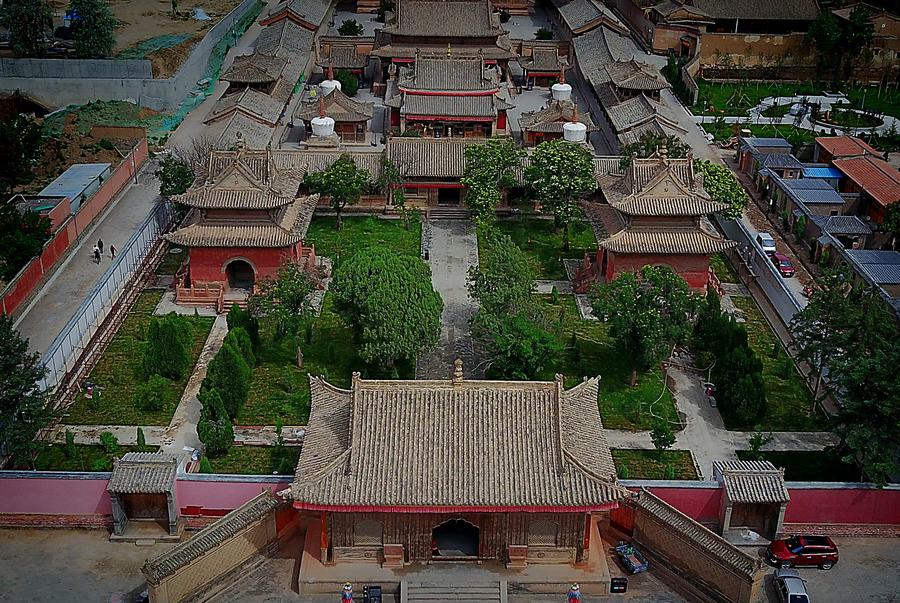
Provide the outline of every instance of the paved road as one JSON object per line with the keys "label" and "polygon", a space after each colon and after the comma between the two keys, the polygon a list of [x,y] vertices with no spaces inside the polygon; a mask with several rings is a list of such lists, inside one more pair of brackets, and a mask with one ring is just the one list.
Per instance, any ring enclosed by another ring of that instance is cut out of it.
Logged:
{"label": "paved road", "polygon": [[466,377],[476,376],[478,372],[475,366],[473,345],[468,321],[478,309],[475,303],[469,296],[466,287],[468,268],[478,265],[477,239],[473,223],[467,220],[430,221],[431,237],[429,262],[432,273],[432,283],[444,302],[442,321],[441,338],[435,350],[419,358],[416,374],[417,379],[445,379],[451,377],[455,358],[462,358]]}

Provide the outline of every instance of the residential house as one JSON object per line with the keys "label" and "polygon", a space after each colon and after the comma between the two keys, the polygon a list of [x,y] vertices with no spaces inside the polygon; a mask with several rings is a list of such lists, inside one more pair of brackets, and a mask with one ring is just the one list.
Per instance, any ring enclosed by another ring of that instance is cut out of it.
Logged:
{"label": "residential house", "polygon": [[735,159],[738,165],[739,170],[749,174],[756,164],[756,156],[761,155],[790,155],[792,152],[792,146],[787,140],[780,138],[752,137],[739,136],[736,155]]}
{"label": "residential house", "polygon": [[834,216],[852,213],[853,207],[848,199],[843,196],[826,182],[820,179],[784,179],[774,175],[770,180],[771,189],[767,191],[771,210],[781,215],[789,227],[793,227],[795,221],[802,213],[798,214],[800,204],[808,207],[811,213],[817,215]]}
{"label": "residential house", "polygon": [[867,155],[882,157],[882,153],[878,151],[860,138],[852,136],[834,136],[830,137],[816,137],[813,161],[819,163],[828,164],[835,159],[854,157],[861,157]]}
{"label": "residential house", "polygon": [[869,155],[858,157],[852,157],[832,160],[834,167],[841,171],[844,176],[839,186],[841,192],[852,193],[858,193],[861,198],[858,213],[867,217],[879,225],[884,219],[886,210],[889,205],[900,201],[900,171],[881,158]]}

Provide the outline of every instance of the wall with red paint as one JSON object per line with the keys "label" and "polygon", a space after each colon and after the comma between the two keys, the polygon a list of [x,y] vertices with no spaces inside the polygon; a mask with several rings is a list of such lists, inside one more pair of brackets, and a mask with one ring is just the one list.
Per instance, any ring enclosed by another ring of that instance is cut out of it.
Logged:
{"label": "wall with red paint", "polygon": [[607,280],[612,280],[619,274],[626,272],[636,272],[646,265],[662,265],[670,267],[679,275],[686,280],[690,287],[704,291],[708,281],[709,256],[703,255],[630,255],[614,254],[610,253],[610,259]]}
{"label": "wall with red paint", "polygon": [[194,247],[189,250],[190,262],[190,275],[193,283],[223,283],[227,282],[225,267],[226,263],[233,259],[245,259],[254,267],[256,282],[274,275],[285,260],[291,257],[291,248],[208,248]]}
{"label": "wall with red paint", "polygon": [[787,506],[784,521],[788,523],[848,524],[900,525],[900,489],[851,488],[802,488],[788,487],[791,499]]}
{"label": "wall with red paint", "polygon": [[240,480],[240,476],[228,481],[210,481],[210,476],[196,475],[179,479],[176,485],[176,499],[181,512],[187,515],[222,515],[244,503],[260,493],[262,489],[267,489],[277,492],[289,487],[292,481],[292,476],[283,476],[276,479],[265,477],[266,482]]}
{"label": "wall with red paint", "polygon": [[[42,477],[11,477],[21,472],[0,472],[0,515],[7,514],[89,515],[111,515],[111,504],[106,489],[109,478],[109,473],[85,474],[65,474],[49,472],[37,473]],[[66,479],[66,477],[80,477],[87,474],[87,479]]]}

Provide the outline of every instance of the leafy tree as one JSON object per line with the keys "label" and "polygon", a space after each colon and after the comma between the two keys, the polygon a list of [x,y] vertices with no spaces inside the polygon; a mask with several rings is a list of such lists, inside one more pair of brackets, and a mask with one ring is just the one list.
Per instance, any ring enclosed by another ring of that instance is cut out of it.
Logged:
{"label": "leafy tree", "polygon": [[[829,11],[821,11],[816,19],[810,26],[807,32],[807,37],[815,46],[818,53],[820,71],[830,62],[836,58],[840,61],[842,34],[842,30],[837,17]],[[840,70],[835,70],[834,75],[836,79]]]}
{"label": "leafy tree", "polygon": [[233,443],[234,437],[233,427],[221,395],[217,389],[212,388],[201,391],[198,397],[202,405],[200,418],[197,428],[198,436],[203,444],[206,454],[211,457],[219,456],[227,452]]}
{"label": "leafy tree", "polygon": [[690,150],[690,146],[673,135],[665,136],[646,131],[638,141],[622,146],[621,151],[622,156],[621,167],[626,169],[635,158],[645,158],[649,157],[659,150],[665,147],[668,158],[686,158]]}
{"label": "leafy tree", "polygon": [[335,77],[337,81],[341,83],[341,91],[350,98],[357,94],[359,87],[359,79],[355,74],[347,70],[338,70]]}
{"label": "leafy tree", "polygon": [[863,4],[859,4],[851,10],[848,20],[842,24],[842,52],[845,61],[843,74],[845,79],[850,76],[854,61],[861,57],[871,45],[874,37],[874,25],[871,20],[871,11]]}
{"label": "leafy tree", "polygon": [[254,319],[267,318],[276,321],[276,336],[280,337],[286,334],[296,334],[312,312],[310,296],[315,289],[315,284],[311,276],[298,264],[289,262],[282,265],[274,279],[266,279],[257,283],[257,290],[249,297],[248,306],[250,314]]}
{"label": "leafy tree", "polygon": [[505,379],[529,380],[534,378],[557,358],[562,351],[562,346],[556,337],[526,315],[522,314],[495,314],[482,309],[472,318],[472,328],[473,334],[481,344],[489,360],[488,371],[492,376]]}
{"label": "leafy tree", "polygon": [[887,207],[880,229],[891,234],[891,249],[896,250],[898,237],[900,239],[900,203],[892,203]]}
{"label": "leafy tree", "polygon": [[651,440],[660,458],[663,452],[674,445],[676,438],[669,425],[664,421],[660,420],[655,423],[650,433]]}
{"label": "leafy tree", "polygon": [[465,150],[466,159],[463,177],[460,182],[467,187],[465,202],[477,224],[490,223],[496,219],[496,209],[503,197],[503,191],[515,185],[515,170],[521,166],[525,151],[517,146],[512,140],[494,137],[489,139],[483,144],[468,146]]}
{"label": "leafy tree", "polygon": [[0,455],[12,455],[14,465],[28,465],[34,468],[33,461],[41,446],[35,440],[36,436],[56,418],[57,412],[47,406],[45,393],[39,384],[47,371],[40,362],[40,354],[28,352],[28,344],[13,327],[12,319],[0,313]]}
{"label": "leafy tree", "polygon": [[725,216],[733,219],[739,217],[749,201],[749,197],[743,187],[730,170],[724,165],[697,158],[694,162],[695,167],[703,176],[703,184],[705,189],[714,200],[728,204],[730,208],[724,212]]}
{"label": "leafy tree", "polygon": [[46,46],[45,41],[45,35],[52,27],[53,12],[48,0],[7,0],[0,9],[0,25],[8,29],[10,46],[15,55],[21,57],[39,57],[44,55]]}
{"label": "leafy tree", "polygon": [[70,0],[69,9],[78,16],[73,25],[73,36],[75,43],[75,54],[81,58],[92,58],[112,55],[116,42],[114,30],[117,25],[117,21],[113,15],[106,0]]}
{"label": "leafy tree", "polygon": [[526,180],[542,204],[544,210],[553,214],[557,227],[563,228],[563,241],[565,250],[569,250],[569,225],[582,214],[577,202],[597,189],[592,157],[589,151],[582,145],[562,140],[545,141],[537,146],[531,158],[531,164],[526,171]]}
{"label": "leafy tree", "polygon": [[206,377],[201,385],[201,392],[216,389],[229,419],[236,417],[247,398],[250,386],[251,370],[240,351],[229,343],[224,343],[209,365]]}
{"label": "leafy tree", "polygon": [[119,442],[117,437],[111,432],[107,432],[100,433],[99,440],[100,444],[107,454],[116,454],[119,450]]}
{"label": "leafy tree", "polygon": [[338,266],[334,273],[331,289],[338,310],[353,326],[360,345],[360,357],[366,362],[393,372],[398,360],[413,360],[422,352],[433,347],[439,339],[443,301],[432,285],[430,269],[420,257],[402,256],[384,248],[375,247],[356,254]]}
{"label": "leafy tree", "polygon": [[233,346],[238,350],[251,369],[256,365],[256,361],[251,340],[249,334],[241,327],[236,327],[230,330],[224,339],[224,342]]}
{"label": "leafy tree", "polygon": [[181,379],[189,367],[191,360],[192,328],[186,317],[171,313],[162,317],[151,317],[147,333],[147,341],[144,351],[142,366],[145,375],[159,375],[174,380]]}
{"label": "leafy tree", "polygon": [[33,176],[33,169],[40,155],[44,143],[42,127],[36,121],[22,114],[18,114],[0,121],[0,173],[0,191],[6,196],[11,195],[16,186],[32,181]]}
{"label": "leafy tree", "polygon": [[257,319],[247,311],[236,304],[233,304],[227,315],[227,324],[229,331],[239,327],[244,329],[248,334],[255,349],[259,344],[259,324]]}
{"label": "leafy tree", "polygon": [[332,207],[336,213],[336,230],[342,230],[342,219],[341,212],[346,205],[353,205],[357,203],[371,176],[368,171],[357,167],[350,154],[342,154],[332,165],[322,171],[305,175],[304,183],[313,192],[328,196]]}
{"label": "leafy tree", "polygon": [[154,174],[160,183],[160,193],[162,196],[169,197],[185,193],[193,184],[195,180],[195,174],[190,164],[182,158],[169,153],[160,161],[159,166]]}
{"label": "leafy tree", "polygon": [[691,331],[691,319],[698,306],[696,295],[692,294],[686,282],[668,267],[646,266],[637,273],[623,273],[610,283],[593,289],[591,300],[595,315],[607,317],[611,335],[617,342],[632,369],[630,383],[633,387],[636,383],[638,371],[648,368],[668,355],[673,345],[686,343]]}
{"label": "leafy tree", "polygon": [[762,449],[767,445],[772,442],[774,438],[772,433],[764,433],[759,425],[758,425],[748,441],[748,457],[752,460],[760,461],[764,460],[764,456]]}
{"label": "leafy tree", "polygon": [[0,280],[11,280],[31,259],[40,254],[46,241],[50,238],[51,221],[46,217],[41,216],[36,212],[29,210],[21,212],[11,203],[2,203],[0,207]]}
{"label": "leafy tree", "polygon": [[542,27],[538,29],[535,33],[535,39],[545,41],[553,39],[553,32],[550,30]]}
{"label": "leafy tree", "polygon": [[163,410],[166,406],[168,402],[168,393],[171,384],[169,380],[157,374],[150,376],[146,382],[139,384],[135,396],[135,402],[137,407],[142,410],[150,412],[157,412]]}
{"label": "leafy tree", "polygon": [[534,265],[528,257],[512,240],[508,235],[497,235],[490,230],[482,240],[489,240],[493,235],[493,240],[484,246],[478,266],[469,269],[467,287],[472,298],[476,300],[484,311],[497,315],[518,313],[531,305],[533,292],[535,288],[536,273]]}
{"label": "leafy tree", "polygon": [[342,36],[362,36],[364,32],[364,27],[354,19],[347,19],[342,22],[338,29],[339,34]]}
{"label": "leafy tree", "polygon": [[403,188],[406,170],[406,166],[400,165],[394,160],[382,155],[380,161],[381,165],[377,183],[378,188],[385,194],[389,203],[401,217],[405,229],[409,230],[411,219],[415,214],[416,210],[407,206],[407,198]]}

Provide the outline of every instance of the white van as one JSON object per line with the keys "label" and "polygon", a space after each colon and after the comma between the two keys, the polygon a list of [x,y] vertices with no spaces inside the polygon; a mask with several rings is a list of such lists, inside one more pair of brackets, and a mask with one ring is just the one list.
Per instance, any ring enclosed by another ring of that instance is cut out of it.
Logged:
{"label": "white van", "polygon": [[767,255],[772,256],[776,251],[776,244],[774,238],[768,232],[759,232],[756,237],[756,241]]}

